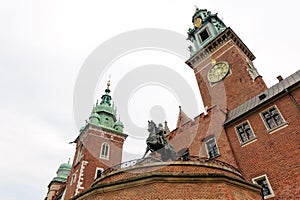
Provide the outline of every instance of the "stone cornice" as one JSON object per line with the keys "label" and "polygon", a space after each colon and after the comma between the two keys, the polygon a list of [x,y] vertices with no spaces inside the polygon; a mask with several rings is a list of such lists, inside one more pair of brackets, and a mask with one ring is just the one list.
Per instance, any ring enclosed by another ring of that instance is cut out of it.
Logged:
{"label": "stone cornice", "polygon": [[98,126],[91,124],[87,125],[89,126],[89,129],[99,131],[105,131],[105,133],[110,134],[114,136],[115,136],[126,139],[128,136],[127,134],[116,131],[117,130],[110,129],[103,127]]}
{"label": "stone cornice", "polygon": [[76,139],[72,142],[69,143],[77,143],[77,142],[79,138],[84,136],[88,130],[93,130],[97,131],[104,132],[107,134],[109,134],[119,138],[125,139],[129,136],[127,134],[123,133],[110,129],[108,129],[103,127],[97,126],[89,123],[85,125],[85,126]]}
{"label": "stone cornice", "polygon": [[229,26],[226,30],[225,30],[217,37],[212,41],[206,45],[203,49],[200,50],[194,55],[186,61],[186,64],[190,66],[193,69],[202,61],[210,55],[212,54],[225,43],[230,40],[232,40],[244,53],[252,62],[255,58],[255,57],[251,51],[248,48],[242,41],[234,32]]}

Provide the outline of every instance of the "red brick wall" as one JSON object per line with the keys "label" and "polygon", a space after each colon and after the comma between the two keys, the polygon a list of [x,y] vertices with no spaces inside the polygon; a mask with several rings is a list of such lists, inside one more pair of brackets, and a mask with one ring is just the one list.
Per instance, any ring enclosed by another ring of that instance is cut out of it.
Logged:
{"label": "red brick wall", "polygon": [[231,148],[226,135],[223,128],[223,124],[225,119],[225,114],[221,111],[219,107],[214,107],[208,111],[207,115],[202,114],[193,121],[188,122],[173,132],[170,138],[170,141],[173,145],[177,152],[184,148],[188,148],[191,156],[208,157],[205,145],[205,139],[211,136],[214,136],[220,153],[220,155],[217,159],[225,162],[232,165],[232,166],[237,167]]}
{"label": "red brick wall", "polygon": [[251,191],[244,190],[240,188],[237,188],[229,184],[221,183],[203,183],[199,184],[193,183],[150,183],[152,184],[143,185],[130,188],[123,190],[119,190],[106,193],[99,194],[95,194],[84,198],[86,200],[105,200],[109,199],[120,200],[146,199],[183,199],[187,200],[206,199],[220,199],[245,200],[243,199],[252,200],[261,200],[261,196],[258,194]]}
{"label": "red brick wall", "polygon": [[239,176],[223,168],[220,168],[216,165],[201,165],[200,163],[182,162],[178,162],[165,166],[156,166],[160,163],[156,163],[140,166],[136,166],[136,168],[122,172],[116,172],[105,177],[99,179],[88,192],[75,198],[76,199],[132,199],[236,199],[261,199],[260,189],[244,182]]}
{"label": "red brick wall", "polygon": [[[87,165],[84,165],[82,180],[81,179],[83,189],[79,189],[79,193],[89,188],[93,182],[95,178],[96,168],[103,168],[104,170],[117,164],[121,163],[122,159],[122,153],[123,143],[125,139],[117,136],[117,135],[98,128],[96,129],[89,126],[89,127],[82,136],[78,140],[76,146],[76,150],[73,161],[71,172],[67,182],[66,195],[66,199],[68,199],[75,195],[76,189],[78,183],[78,179],[82,170],[82,162],[87,161]],[[100,157],[101,145],[105,142],[110,145],[109,160],[101,159]],[[83,144],[82,155],[80,162],[76,163],[76,160],[80,145]],[[73,174],[76,174],[76,179],[75,183],[70,184]]]}
{"label": "red brick wall", "polygon": [[[300,112],[292,102],[287,94],[279,99],[262,107],[250,115],[233,124],[227,128],[227,134],[232,145],[235,156],[242,173],[249,182],[251,179],[265,174],[267,175],[275,195],[275,199],[293,199],[300,198],[300,116]],[[283,117],[288,122],[288,126],[271,133],[269,134],[259,113],[273,105],[276,105]],[[254,142],[242,147],[238,139],[235,126],[246,120],[248,120],[257,138],[258,139]],[[292,92],[292,93],[299,102],[300,98],[300,90]]]}

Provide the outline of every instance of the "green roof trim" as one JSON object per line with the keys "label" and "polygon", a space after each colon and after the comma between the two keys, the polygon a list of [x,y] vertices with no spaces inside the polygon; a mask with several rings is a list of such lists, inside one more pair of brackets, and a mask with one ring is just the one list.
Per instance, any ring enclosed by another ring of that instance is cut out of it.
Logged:
{"label": "green roof trim", "polygon": [[62,183],[66,182],[71,170],[72,166],[71,164],[67,163],[62,163],[59,167],[57,171],[57,176],[53,178],[53,180],[51,181],[62,182]]}

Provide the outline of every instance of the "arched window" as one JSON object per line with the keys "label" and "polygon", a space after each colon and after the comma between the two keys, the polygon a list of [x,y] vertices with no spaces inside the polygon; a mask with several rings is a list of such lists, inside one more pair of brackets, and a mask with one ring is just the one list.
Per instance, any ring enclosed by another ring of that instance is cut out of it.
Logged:
{"label": "arched window", "polygon": [[107,159],[108,161],[109,157],[109,153],[110,147],[108,143],[103,143],[101,147],[100,158],[105,159]]}

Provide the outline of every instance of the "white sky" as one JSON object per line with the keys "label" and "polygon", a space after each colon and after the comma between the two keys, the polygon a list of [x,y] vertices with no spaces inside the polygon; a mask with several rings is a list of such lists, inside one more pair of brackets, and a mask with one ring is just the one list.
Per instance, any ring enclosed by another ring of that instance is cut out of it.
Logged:
{"label": "white sky", "polygon": [[[118,0],[104,1],[54,0],[50,1],[38,0],[12,0],[0,2],[0,41],[0,89],[1,93],[0,108],[1,133],[0,138],[1,163],[0,168],[0,200],[21,199],[43,199],[46,194],[48,184],[54,176],[59,165],[73,157],[74,146],[67,144],[75,139],[78,133],[73,120],[73,91],[76,78],[82,64],[92,51],[102,43],[114,36],[123,32],[141,28],[160,28],[172,30],[185,35],[188,28],[192,27],[191,18],[195,9],[194,5],[219,13],[226,25],[231,27],[250,49],[257,58],[254,63],[269,87],[277,82],[276,77],[281,74],[285,78],[300,68],[298,61],[300,49],[298,4],[295,0],[273,1],[203,0],[204,1],[156,0],[149,1],[133,0],[122,1]],[[97,93],[102,93],[104,86],[100,84]],[[173,112],[178,113],[177,106]],[[187,65],[185,70],[190,70]],[[144,150],[140,148],[139,152]]]}

